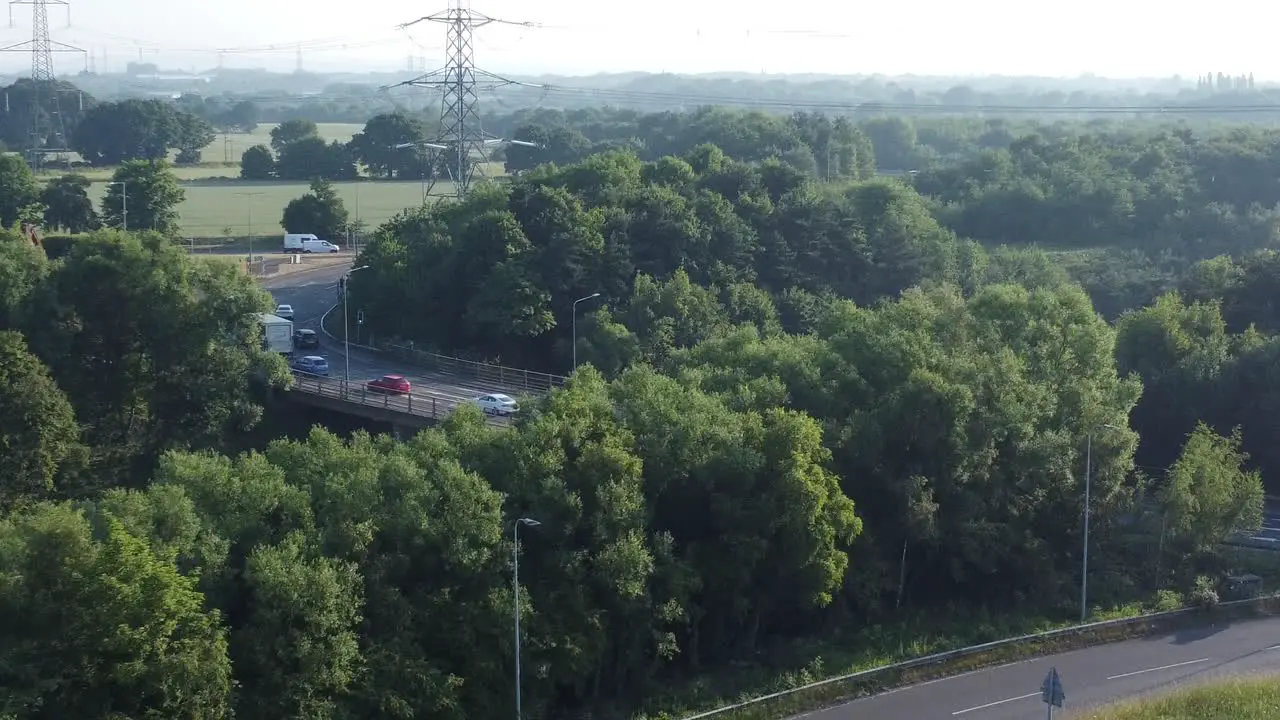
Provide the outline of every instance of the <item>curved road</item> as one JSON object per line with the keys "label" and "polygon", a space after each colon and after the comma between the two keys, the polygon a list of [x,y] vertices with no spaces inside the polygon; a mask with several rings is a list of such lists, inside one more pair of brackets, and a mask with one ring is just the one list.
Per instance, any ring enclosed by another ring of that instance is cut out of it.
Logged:
{"label": "curved road", "polygon": [[[271,293],[277,304],[291,304],[295,311],[294,327],[314,329],[321,335],[321,349],[313,352],[329,360],[332,379],[342,379],[346,368],[342,344],[330,341],[320,329],[321,318],[337,300],[337,280],[351,267],[349,260],[345,262],[320,264],[314,269],[301,270],[264,281],[263,286]],[[411,381],[415,395],[421,393],[459,402],[470,401],[483,394],[494,392],[516,393],[512,390],[481,383],[473,379],[431,372],[405,365],[379,354],[352,348],[350,360],[350,376],[353,383],[369,380],[387,374],[401,374]],[[353,335],[356,309],[350,308]]]}
{"label": "curved road", "polygon": [[912,686],[803,715],[808,720],[1025,720],[1046,717],[1047,711],[1039,689],[1050,668],[1057,668],[1067,697],[1064,709],[1054,711],[1053,718],[1081,717],[1096,706],[1133,696],[1171,690],[1175,686],[1205,683],[1236,675],[1280,672],[1280,617],[1225,624],[1158,637],[1128,641],[1015,663]]}

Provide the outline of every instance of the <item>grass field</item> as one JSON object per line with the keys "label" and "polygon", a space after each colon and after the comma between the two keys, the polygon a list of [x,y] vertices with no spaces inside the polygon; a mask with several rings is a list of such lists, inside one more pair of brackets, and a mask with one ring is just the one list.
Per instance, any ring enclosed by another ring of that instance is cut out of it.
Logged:
{"label": "grass field", "polygon": [[[291,182],[189,182],[182,184],[187,197],[179,207],[183,237],[203,238],[245,237],[249,235],[276,237],[284,233],[280,223],[283,209],[290,201],[308,192],[308,184]],[[353,219],[359,217],[371,231],[403,209],[421,206],[422,200],[422,184],[417,181],[363,181],[333,183]],[[106,182],[94,182],[89,194],[97,207],[108,187]],[[437,184],[433,192],[449,192],[447,185]]]}
{"label": "grass field", "polygon": [[[251,182],[238,180],[240,155],[250,147],[260,144],[269,145],[273,124],[263,124],[254,133],[221,135],[202,152],[206,163],[196,166],[175,167],[174,172],[183,183],[187,198],[179,207],[183,236],[201,239],[245,238],[251,234],[258,237],[275,239],[284,232],[279,224],[286,203],[308,192],[308,182]],[[353,219],[360,218],[371,231],[402,210],[420,206],[424,197],[420,181],[363,181],[334,183]],[[98,207],[114,168],[77,168],[76,172],[94,181],[89,195]],[[364,128],[358,124],[318,124],[319,132],[324,139],[345,142]],[[503,170],[500,163],[489,163],[484,170],[487,177],[500,176]],[[436,183],[432,195],[451,193],[452,189],[448,183]],[[41,177],[54,177],[64,172],[55,168]]]}
{"label": "grass field", "polygon": [[[202,164],[195,166],[174,167],[174,172],[180,179],[191,180],[239,177],[239,163],[242,155],[249,148],[258,144],[270,146],[270,133],[278,124],[264,124],[258,126],[253,133],[239,133],[219,134],[214,141],[202,150]],[[326,141],[346,142],[364,129],[362,124],[348,124],[330,123],[317,125],[319,133]],[[114,168],[79,168],[74,171],[93,180],[108,180]],[[62,174],[63,170],[53,167],[41,176],[54,176]],[[71,158],[73,162],[78,161],[78,156],[72,153]]]}
{"label": "grass field", "polygon": [[1092,711],[1079,716],[1083,720],[1272,720],[1280,717],[1280,681],[1273,676],[1237,680],[1173,693],[1168,695],[1125,703]]}

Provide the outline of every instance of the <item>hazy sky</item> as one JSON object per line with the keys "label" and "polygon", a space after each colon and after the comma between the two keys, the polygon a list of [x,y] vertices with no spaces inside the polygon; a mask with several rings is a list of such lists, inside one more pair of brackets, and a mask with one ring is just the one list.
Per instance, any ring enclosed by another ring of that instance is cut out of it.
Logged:
{"label": "hazy sky", "polygon": [[[1280,19],[1280,5],[1260,0],[1229,0],[1184,6],[1153,0],[1078,0],[1072,3],[1029,3],[1024,0],[924,0],[920,2],[832,2],[797,6],[760,0],[665,0],[629,1],[549,0],[533,3],[510,0],[483,0],[472,7],[492,17],[543,24],[535,29],[489,26],[476,32],[477,66],[498,73],[651,71],[692,72],[712,71],[865,73],[1078,75],[1085,72],[1114,77],[1254,73],[1259,80],[1280,80],[1280,57],[1274,52],[1275,21]],[[405,31],[395,26],[445,8],[447,1],[369,0],[72,0],[72,25],[67,28],[65,9],[50,6],[52,39],[92,50],[99,70],[117,70],[139,57],[168,67],[204,69],[217,65],[217,49],[226,49],[225,66],[292,70],[298,43],[302,43],[304,67],[315,70],[406,69],[409,54],[423,56],[428,70],[443,64],[445,27],[427,22]],[[11,44],[30,38],[30,6],[14,6],[14,27],[0,29],[0,43]],[[84,58],[76,54],[61,54],[53,58],[59,73],[83,70]],[[29,55],[0,55],[0,69],[29,73]]]}

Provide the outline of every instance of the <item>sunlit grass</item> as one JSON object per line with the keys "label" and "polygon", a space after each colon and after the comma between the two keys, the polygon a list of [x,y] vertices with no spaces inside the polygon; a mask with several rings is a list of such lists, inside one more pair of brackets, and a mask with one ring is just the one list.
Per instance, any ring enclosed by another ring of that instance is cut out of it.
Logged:
{"label": "sunlit grass", "polygon": [[1089,712],[1082,716],[1082,720],[1272,720],[1280,717],[1280,678],[1270,676],[1233,680],[1219,684],[1186,690],[1162,696],[1127,702]]}

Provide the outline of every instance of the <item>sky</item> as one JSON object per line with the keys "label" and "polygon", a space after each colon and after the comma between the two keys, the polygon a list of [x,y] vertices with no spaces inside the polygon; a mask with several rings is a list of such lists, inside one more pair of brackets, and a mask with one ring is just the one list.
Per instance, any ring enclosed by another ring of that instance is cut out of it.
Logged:
{"label": "sky", "polygon": [[[777,73],[1074,76],[1093,74],[1108,77],[1194,77],[1205,73],[1254,74],[1259,81],[1280,80],[1280,56],[1273,49],[1280,4],[1249,0],[1222,0],[1208,5],[1190,3],[1177,13],[1173,4],[1154,0],[1077,0],[1072,3],[1029,3],[1024,0],[921,0],[917,2],[834,2],[797,7],[757,0],[596,0],[545,0],[535,3],[512,0],[480,0],[471,9],[494,18],[540,24],[533,28],[493,25],[476,30],[476,65],[495,74],[585,74],[633,71],[691,73],[726,71]],[[411,53],[430,71],[444,64],[445,26],[427,22],[402,30],[396,26],[445,9],[449,1],[367,0],[363,3],[326,0],[67,0],[72,25],[67,25],[67,6],[49,6],[52,39],[90,51],[97,71],[121,71],[129,60],[155,62],[166,68],[202,70],[217,66],[221,48],[223,66],[293,71],[299,44],[305,70],[406,70]],[[13,5],[13,27],[0,27],[0,46],[31,39],[31,6]],[[58,74],[85,70],[85,53],[58,53],[53,60]],[[29,73],[30,54],[0,54],[0,71]]]}

